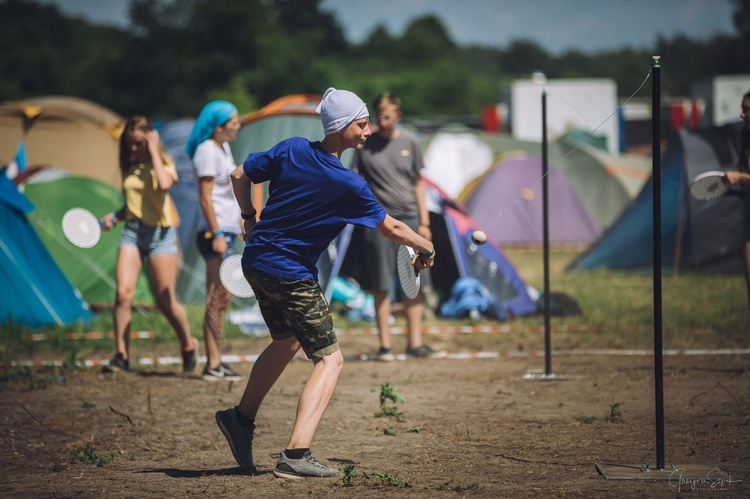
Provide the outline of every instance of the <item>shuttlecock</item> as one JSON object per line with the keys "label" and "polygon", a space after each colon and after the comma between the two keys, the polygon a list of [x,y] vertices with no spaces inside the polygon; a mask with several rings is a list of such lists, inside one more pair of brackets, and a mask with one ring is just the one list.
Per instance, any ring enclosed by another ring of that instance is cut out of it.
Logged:
{"label": "shuttlecock", "polygon": [[487,240],[487,236],[484,231],[478,230],[472,233],[471,238],[474,244],[479,245],[480,245],[484,244]]}

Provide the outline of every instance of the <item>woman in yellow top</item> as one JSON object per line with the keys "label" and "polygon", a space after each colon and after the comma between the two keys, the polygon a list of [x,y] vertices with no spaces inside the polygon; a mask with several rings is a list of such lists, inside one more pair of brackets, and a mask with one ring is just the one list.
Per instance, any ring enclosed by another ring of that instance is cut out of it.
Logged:
{"label": "woman in yellow top", "polygon": [[192,337],[184,307],[177,301],[175,290],[178,268],[178,251],[176,229],[177,215],[168,192],[178,179],[174,163],[161,146],[159,135],[145,116],[134,116],[128,120],[120,140],[120,167],[123,180],[123,193],[126,205],[117,212],[106,215],[101,221],[105,230],[110,230],[119,220],[125,223],[117,255],[116,272],[116,293],[113,317],[116,340],[116,353],[108,365],[103,367],[104,372],[129,371],[129,342],[133,302],[138,278],[146,257],[148,271],[157,306],[172,326],[180,342],[184,372],[193,372],[196,366],[197,341]]}

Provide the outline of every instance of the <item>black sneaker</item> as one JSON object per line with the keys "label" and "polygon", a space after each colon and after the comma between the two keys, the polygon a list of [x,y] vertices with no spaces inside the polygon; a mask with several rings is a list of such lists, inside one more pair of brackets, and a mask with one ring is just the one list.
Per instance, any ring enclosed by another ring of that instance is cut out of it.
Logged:
{"label": "black sneaker", "polygon": [[336,477],[341,474],[338,470],[321,463],[314,458],[308,449],[302,458],[298,459],[289,459],[282,450],[275,468],[273,472],[274,476],[281,478],[298,479],[309,477]]}
{"label": "black sneaker", "polygon": [[198,344],[197,340],[193,339],[194,348],[192,350],[185,352],[186,351],[181,352],[182,356],[183,366],[183,373],[191,373],[195,371],[197,364]]}
{"label": "black sneaker", "polygon": [[237,407],[222,411],[218,411],[215,415],[216,421],[220,429],[226,438],[236,462],[247,472],[253,474],[258,473],[253,461],[252,450],[252,443],[255,426],[254,424],[249,427],[242,426],[236,418]]}
{"label": "black sneaker", "polygon": [[439,359],[446,358],[449,354],[443,350],[439,351],[435,351],[428,346],[423,344],[416,348],[408,348],[406,352],[407,356],[416,358],[433,359]]}
{"label": "black sneaker", "polygon": [[129,371],[129,361],[124,359],[122,354],[118,352],[109,362],[108,365],[102,366],[102,372],[106,373],[121,372],[125,372]]}
{"label": "black sneaker", "polygon": [[224,364],[220,364],[217,368],[213,369],[206,365],[203,371],[203,380],[210,381],[217,381],[221,380],[232,381],[238,381],[242,380],[242,377],[236,373],[230,368]]}

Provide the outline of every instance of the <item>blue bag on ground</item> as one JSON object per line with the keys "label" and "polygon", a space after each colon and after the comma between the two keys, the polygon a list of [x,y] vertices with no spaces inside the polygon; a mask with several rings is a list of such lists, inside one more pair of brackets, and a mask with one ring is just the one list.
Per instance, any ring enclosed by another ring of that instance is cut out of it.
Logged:
{"label": "blue bag on ground", "polygon": [[450,297],[441,305],[440,310],[441,316],[449,318],[460,318],[464,317],[479,318],[480,314],[486,317],[501,320],[506,320],[507,316],[499,306],[494,295],[489,292],[477,279],[470,277],[462,277],[457,279],[452,288]]}

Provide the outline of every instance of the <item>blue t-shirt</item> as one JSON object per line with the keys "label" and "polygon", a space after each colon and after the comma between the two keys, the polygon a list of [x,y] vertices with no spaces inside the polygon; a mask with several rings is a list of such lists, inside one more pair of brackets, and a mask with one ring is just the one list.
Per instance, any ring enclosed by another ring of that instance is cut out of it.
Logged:
{"label": "blue t-shirt", "polygon": [[269,197],[246,245],[242,261],[261,271],[287,279],[317,279],[316,264],[320,255],[348,223],[374,229],[386,216],[386,212],[375,200],[367,183],[353,171],[343,166],[338,158],[323,149],[320,142],[313,142],[301,137],[294,137],[281,142],[268,151],[250,154],[243,165],[244,172],[254,184],[269,181]]}

